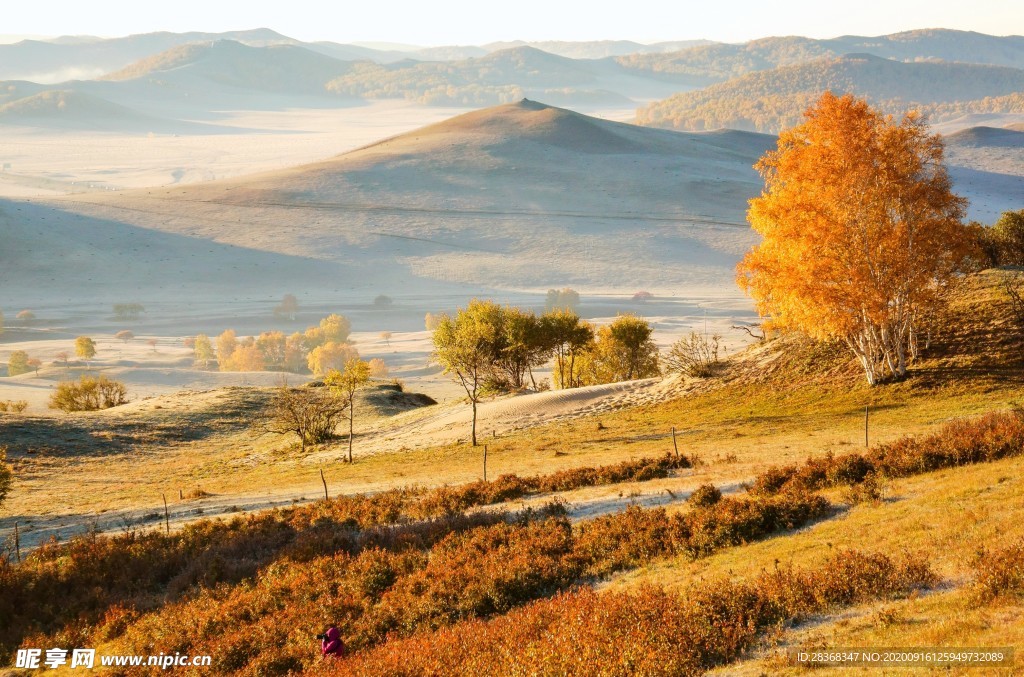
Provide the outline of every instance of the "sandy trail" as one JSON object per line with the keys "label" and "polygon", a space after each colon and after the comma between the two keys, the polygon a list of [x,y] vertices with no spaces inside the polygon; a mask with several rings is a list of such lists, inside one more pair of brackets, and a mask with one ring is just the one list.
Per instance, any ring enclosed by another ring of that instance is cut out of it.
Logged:
{"label": "sandy trail", "polygon": [[[664,391],[659,378],[511,396],[482,402],[478,406],[477,437],[482,439],[553,422],[649,403],[658,400]],[[473,411],[467,399],[398,415],[377,424],[361,434],[359,443],[362,453],[379,453],[465,442],[469,439]],[[312,457],[319,461],[327,455]]]}

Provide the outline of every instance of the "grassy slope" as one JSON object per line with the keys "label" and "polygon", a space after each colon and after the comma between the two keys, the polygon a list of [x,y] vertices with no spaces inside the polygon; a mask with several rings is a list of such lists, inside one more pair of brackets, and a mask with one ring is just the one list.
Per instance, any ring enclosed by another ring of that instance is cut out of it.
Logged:
{"label": "grassy slope", "polygon": [[[680,397],[655,406],[546,425],[490,441],[491,472],[535,473],[582,465],[597,465],[671,449],[670,426],[679,429],[682,451],[702,457],[704,465],[677,478],[644,483],[656,491],[690,489],[706,481],[730,488],[768,465],[799,461],[812,454],[853,450],[863,443],[863,404],[872,403],[872,442],[928,431],[948,419],[1016,405],[1022,394],[1022,356],[996,285],[998,271],[989,271],[968,280],[956,296],[950,316],[939,319],[932,346],[906,382],[870,389],[842,350],[785,339],[753,348],[726,367],[719,379],[680,385]],[[799,532],[724,551],[704,560],[668,559],[622,575],[604,585],[618,590],[649,582],[676,588],[715,575],[748,578],[779,563],[815,565],[840,546],[887,553],[908,549],[926,554],[945,581],[944,589],[916,599],[858,608],[777,634],[765,646],[825,646],[1024,645],[1024,626],[1018,606],[985,607],[972,604],[961,587],[969,582],[970,561],[980,546],[996,547],[1024,537],[1024,484],[1020,479],[1024,461],[1018,459],[927,474],[888,483],[883,503],[858,505]],[[165,471],[191,478],[208,472],[203,486],[233,491],[297,480],[301,466],[271,452],[253,471],[233,463],[234,447],[247,433],[237,432],[198,441],[206,458],[190,468],[194,453],[176,455],[174,465],[161,455],[168,451],[157,442],[147,455],[125,452],[125,469],[130,455],[137,477]],[[449,484],[475,479],[479,470],[479,450],[450,446],[363,459],[351,468],[339,469],[338,491],[417,483],[438,484],[441,473]],[[768,651],[728,670],[756,673],[792,670]],[[40,469],[34,485],[45,493],[47,471]],[[629,492],[629,486],[601,487],[598,492]],[[842,503],[844,493],[835,490],[829,498]],[[17,506],[42,498],[17,498]]]}
{"label": "grassy slope", "polygon": [[[843,348],[815,346],[792,340],[756,347],[734,359],[718,380],[682,384],[679,397],[658,405],[548,424],[489,440],[489,473],[537,474],[583,465],[601,465],[672,450],[670,429],[676,426],[681,451],[699,456],[704,463],[695,473],[665,487],[685,490],[705,481],[729,485],[749,478],[768,465],[802,460],[811,454],[855,449],[863,444],[863,406],[871,403],[871,443],[929,430],[951,418],[1002,408],[1022,399],[1024,359],[1008,329],[1005,307],[995,283],[999,272],[990,270],[966,282],[928,353],[906,382],[869,389]],[[67,428],[45,428],[35,433],[87,443],[88,453],[55,452],[15,457],[20,487],[11,497],[6,510],[15,515],[150,508],[160,503],[159,494],[196,487],[220,496],[273,492],[313,498],[321,492],[317,464],[308,462],[290,442],[276,437],[254,438],[244,424],[253,411],[242,397],[225,411],[226,400],[207,401],[188,397],[184,404],[136,410],[130,417],[110,411],[103,418],[75,417]],[[377,490],[398,485],[460,483],[480,478],[480,450],[459,444],[362,458],[351,467],[339,464],[327,467],[332,493]],[[60,478],[73,474],[87,486],[98,487],[69,499]],[[207,428],[192,439],[160,436],[160,429],[196,431],[196,422]],[[118,430],[127,427],[135,444],[116,445]],[[38,425],[54,426],[53,418]],[[336,445],[340,459],[344,442]]]}

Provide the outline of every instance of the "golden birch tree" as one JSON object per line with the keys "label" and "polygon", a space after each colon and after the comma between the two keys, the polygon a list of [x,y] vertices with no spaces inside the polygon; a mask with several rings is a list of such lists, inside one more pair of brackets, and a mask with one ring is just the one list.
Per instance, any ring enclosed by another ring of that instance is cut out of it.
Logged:
{"label": "golden birch tree", "polygon": [[850,95],[837,97],[828,92],[805,113],[805,122],[781,134],[777,146],[755,165],[765,180],[764,193],[751,201],[747,219],[764,240],[738,264],[738,283],[753,299],[770,327],[800,330],[817,339],[842,339],[858,358],[870,384],[903,377],[917,353],[921,321],[941,305],[944,290],[969,264],[974,254],[970,229],[962,223],[967,201],[953,194],[944,161],[941,137],[929,133],[923,118],[912,112],[898,122]]}

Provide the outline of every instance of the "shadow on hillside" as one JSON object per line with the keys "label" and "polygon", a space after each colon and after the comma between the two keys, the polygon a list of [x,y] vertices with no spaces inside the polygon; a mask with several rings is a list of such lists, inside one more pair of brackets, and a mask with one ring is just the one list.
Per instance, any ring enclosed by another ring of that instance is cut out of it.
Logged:
{"label": "shadow on hillside", "polygon": [[255,415],[263,409],[271,394],[265,389],[233,388],[230,397],[219,398],[214,405],[193,409],[162,409],[122,412],[115,408],[99,412],[81,413],[57,417],[25,416],[9,416],[0,418],[0,447],[7,446],[11,456],[38,454],[66,457],[87,455],[104,456],[125,453],[145,447],[164,446],[199,441],[213,436],[240,432],[249,428]]}

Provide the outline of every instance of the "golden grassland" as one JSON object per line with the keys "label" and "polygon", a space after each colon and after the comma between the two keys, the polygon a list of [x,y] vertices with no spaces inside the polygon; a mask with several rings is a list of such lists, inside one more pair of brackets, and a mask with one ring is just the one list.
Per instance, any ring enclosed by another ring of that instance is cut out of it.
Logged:
{"label": "golden grassland", "polygon": [[[768,467],[796,463],[831,452],[839,455],[864,449],[864,405],[871,406],[871,445],[931,432],[952,419],[1015,407],[1024,401],[1024,353],[997,286],[999,271],[987,271],[966,280],[954,298],[949,315],[936,319],[930,345],[905,382],[870,388],[841,347],[816,345],[786,337],[755,346],[729,362],[715,379],[681,383],[678,397],[654,405],[579,417],[488,439],[490,478],[505,472],[525,476],[659,455],[672,450],[671,427],[677,428],[681,452],[700,463],[659,480],[583,488],[557,494],[571,502],[666,494],[673,497],[670,513],[693,511],[681,501],[696,487],[709,482],[730,493]],[[936,588],[902,599],[871,602],[824,612],[794,627],[773,629],[745,659],[720,669],[721,674],[797,674],[806,669],[790,665],[777,652],[787,647],[1024,646],[1024,608],[1018,599],[979,605],[969,590],[979,552],[1024,541],[1024,458],[1017,457],[883,481],[880,501],[853,502],[846,489],[827,489],[823,495],[839,509],[835,514],[803,528],[694,559],[684,554],[653,558],[597,584],[601,593],[643,591],[649,583],[676,591],[723,578],[748,582],[780,566],[815,567],[844,550],[914,555],[927,563],[942,581]],[[55,478],[73,476],[82,494],[90,492],[89,478],[115,471],[128,488],[75,498],[92,509],[154,506],[154,494],[179,486],[225,496],[272,487],[296,490],[313,499],[321,489],[312,467],[295,447],[278,439],[254,439],[243,424],[254,410],[246,405],[231,411],[216,402],[175,411],[157,410],[93,418],[86,435],[103,440],[104,425],[138,418],[139,438],[118,448],[117,435],[128,434],[111,424],[111,451],[100,441],[77,455],[55,451],[15,457],[19,484],[6,509],[25,515],[59,499],[67,484],[55,486]],[[479,479],[481,451],[460,444],[361,457],[352,466],[331,466],[331,493],[378,490],[409,485],[459,484]],[[218,423],[186,442],[159,432],[205,416]]]}

